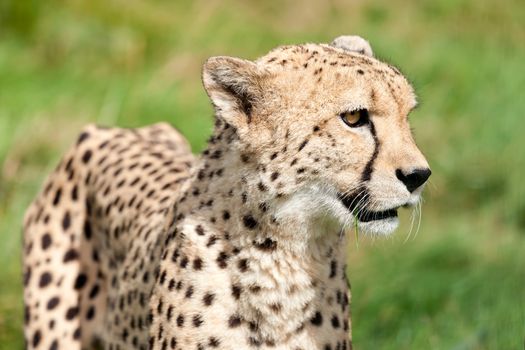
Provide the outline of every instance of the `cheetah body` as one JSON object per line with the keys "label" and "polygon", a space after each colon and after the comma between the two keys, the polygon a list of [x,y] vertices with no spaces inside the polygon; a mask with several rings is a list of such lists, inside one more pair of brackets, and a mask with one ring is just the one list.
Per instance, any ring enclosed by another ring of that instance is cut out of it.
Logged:
{"label": "cheetah body", "polygon": [[[369,218],[388,208],[413,203],[421,192],[409,193],[389,171],[410,163],[427,164],[412,139],[405,118],[415,102],[411,87],[398,70],[369,56],[372,50],[309,44],[277,48],[255,62],[223,57],[212,58],[204,65],[203,82],[216,110],[215,130],[201,158],[196,161],[182,135],[164,123],[141,129],[102,129],[89,125],[46,182],[43,190],[26,213],[24,229],[24,272],[26,316],[25,336],[30,349],[88,349],[97,339],[107,349],[333,349],[350,350],[349,285],[345,275],[346,227],[353,225],[352,205],[346,196],[367,203],[367,215],[359,216],[359,226],[372,233],[390,232],[397,218]],[[350,134],[338,118],[328,117],[346,109],[366,108],[382,116],[370,123],[370,133],[360,129]],[[389,170],[388,177],[376,168]],[[396,155],[391,150],[402,145]]]}

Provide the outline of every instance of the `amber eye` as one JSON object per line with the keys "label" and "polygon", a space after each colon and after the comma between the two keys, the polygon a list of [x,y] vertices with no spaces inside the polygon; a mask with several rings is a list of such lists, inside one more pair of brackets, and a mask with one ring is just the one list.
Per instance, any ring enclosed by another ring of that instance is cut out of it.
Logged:
{"label": "amber eye", "polygon": [[357,127],[368,124],[369,120],[368,110],[364,109],[358,109],[360,110],[356,110],[349,112],[344,112],[340,114],[340,118],[342,119],[344,123],[351,127]]}

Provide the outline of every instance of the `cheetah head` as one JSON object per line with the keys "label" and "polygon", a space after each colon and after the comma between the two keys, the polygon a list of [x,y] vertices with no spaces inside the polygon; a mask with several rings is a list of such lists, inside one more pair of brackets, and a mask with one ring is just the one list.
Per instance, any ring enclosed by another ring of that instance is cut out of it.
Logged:
{"label": "cheetah head", "polygon": [[240,151],[249,153],[256,165],[257,175],[278,208],[276,215],[295,217],[308,214],[309,218],[328,218],[342,227],[358,224],[362,231],[374,234],[390,234],[399,224],[397,212],[400,207],[410,207],[418,203],[426,180],[431,175],[428,164],[414,141],[407,116],[417,105],[413,88],[397,68],[374,58],[368,42],[358,37],[339,37],[331,44],[310,44],[278,47],[254,62],[230,57],[212,57],[204,65],[203,82],[216,110],[218,117],[236,130],[239,140],[237,147]]}

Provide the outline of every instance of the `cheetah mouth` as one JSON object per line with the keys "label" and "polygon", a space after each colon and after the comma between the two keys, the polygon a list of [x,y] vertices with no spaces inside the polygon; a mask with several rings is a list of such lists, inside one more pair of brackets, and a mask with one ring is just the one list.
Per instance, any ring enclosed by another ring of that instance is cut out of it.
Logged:
{"label": "cheetah mouth", "polygon": [[397,207],[382,211],[377,211],[371,210],[366,208],[367,201],[366,199],[367,195],[362,193],[361,195],[355,195],[345,196],[339,193],[338,194],[338,198],[342,203],[353,215],[357,217],[358,221],[363,222],[379,221],[392,218],[396,218],[398,216]]}

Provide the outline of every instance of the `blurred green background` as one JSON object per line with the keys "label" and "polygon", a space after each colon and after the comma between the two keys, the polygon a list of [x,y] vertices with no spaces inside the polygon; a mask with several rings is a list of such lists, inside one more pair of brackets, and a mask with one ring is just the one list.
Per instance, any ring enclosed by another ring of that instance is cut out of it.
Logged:
{"label": "blurred green background", "polygon": [[348,269],[353,287],[353,334],[355,349],[523,349],[525,340],[525,2],[521,0],[484,1],[472,0],[272,1],[168,1],[112,0],[70,1],[0,0],[0,349],[22,349],[21,224],[23,212],[45,177],[77,135],[82,125],[90,122],[127,127],[139,126],[163,120],[175,124],[190,140],[195,152],[201,151],[212,126],[212,110],[200,83],[200,68],[207,56],[230,55],[254,59],[277,45],[307,42],[328,42],[340,34],[358,34],[369,39],[377,55],[401,67],[415,85],[422,105],[411,117],[418,144],[428,157],[434,174],[426,191],[420,228],[410,233],[410,212],[402,213],[402,226],[392,238],[381,240],[362,239],[358,247],[352,242]]}

